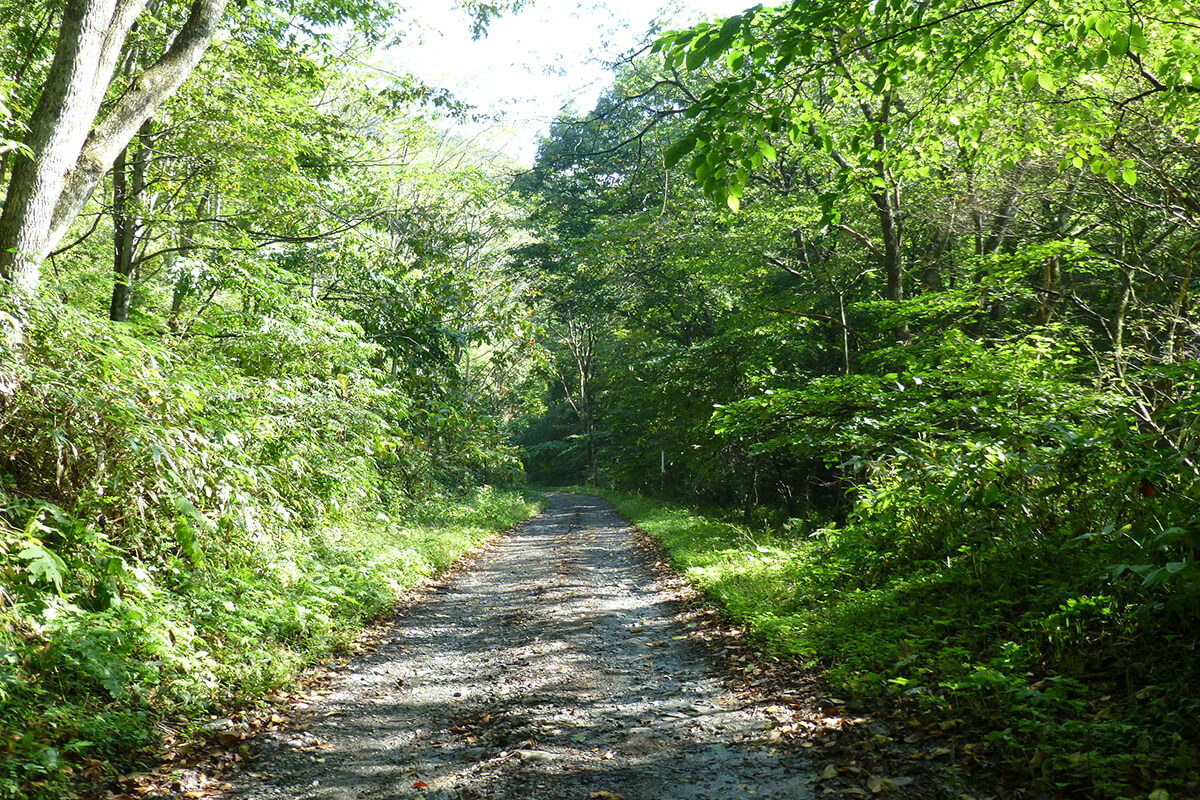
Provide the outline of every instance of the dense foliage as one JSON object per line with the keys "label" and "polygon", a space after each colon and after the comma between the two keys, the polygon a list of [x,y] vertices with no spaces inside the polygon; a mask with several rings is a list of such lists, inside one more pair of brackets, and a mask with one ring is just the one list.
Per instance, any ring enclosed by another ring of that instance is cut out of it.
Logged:
{"label": "dense foliage", "polygon": [[[532,508],[498,487],[521,479],[611,485],[726,509],[743,527],[629,503],[688,571],[773,648],[825,665],[846,692],[970,722],[1027,787],[1061,796],[1184,796],[1197,793],[1200,637],[1199,350],[1193,305],[1200,226],[1196,195],[1200,16],[1182,2],[1062,4],[1059,0],[796,2],[665,34],[619,67],[615,83],[590,114],[554,124],[533,168],[510,182],[504,159],[440,132],[439,119],[466,111],[450,96],[413,78],[362,70],[395,7],[385,3],[121,3],[137,20],[88,46],[107,71],[85,97],[60,90],[87,72],[55,67],[55,54],[87,49],[78,19],[104,2],[0,3],[0,243],[0,362],[0,795],[51,796],[125,768],[152,745],[158,725],[256,694],[387,606],[395,591]],[[521,2],[464,2],[480,22]]]}
{"label": "dense foliage", "polygon": [[[59,797],[106,782],[154,758],[162,737],[188,737],[204,714],[252,701],[350,638],[363,623],[389,611],[399,593],[536,509],[513,485],[522,467],[498,429],[510,396],[497,387],[510,369],[493,356],[525,340],[528,316],[500,264],[516,215],[506,195],[503,160],[440,131],[439,116],[463,112],[451,97],[406,76],[383,80],[356,67],[376,39],[387,4],[240,7],[179,91],[162,100],[81,206],[60,248],[5,284],[0,309],[5,338],[0,368],[0,797]],[[0,3],[1,174],[12,197],[18,168],[48,156],[33,123],[60,23],[86,5]],[[132,29],[114,94],[172,30],[183,7],[160,3]],[[473,4],[483,19],[509,4]]]}
{"label": "dense foliage", "polygon": [[[1197,505],[1197,335],[1192,308],[1199,223],[1190,182],[1197,166],[1194,76],[1198,75],[1195,9],[1174,2],[1106,5],[948,0],[928,3],[792,3],[665,35],[622,69],[609,95],[585,118],[560,120],[522,187],[535,199],[536,244],[522,251],[523,267],[542,290],[547,350],[546,412],[521,429],[527,471],[541,480],[605,484],[740,509],[742,521],[764,532],[761,566],[745,562],[751,616],[775,646],[824,659],[861,696],[893,695],[937,714],[967,711],[1033,783],[1058,792],[1134,796],[1157,788],[1189,794],[1200,745],[1195,651],[1200,633],[1200,509]],[[676,540],[696,569],[734,544],[736,535],[699,546],[693,532]]]}

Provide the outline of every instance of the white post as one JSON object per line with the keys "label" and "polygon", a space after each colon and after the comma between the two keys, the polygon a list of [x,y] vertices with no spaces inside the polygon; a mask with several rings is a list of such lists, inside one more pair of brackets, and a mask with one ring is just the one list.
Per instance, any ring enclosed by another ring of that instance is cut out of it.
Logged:
{"label": "white post", "polygon": [[660,500],[665,498],[665,480],[666,476],[665,467],[665,450],[660,450]]}

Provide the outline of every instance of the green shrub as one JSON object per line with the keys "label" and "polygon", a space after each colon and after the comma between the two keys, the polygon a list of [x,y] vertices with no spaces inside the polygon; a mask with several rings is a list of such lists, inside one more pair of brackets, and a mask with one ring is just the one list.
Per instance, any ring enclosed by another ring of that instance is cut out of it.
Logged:
{"label": "green shrub", "polygon": [[[415,403],[369,362],[373,351],[347,322],[311,320],[312,326],[265,325],[252,335],[213,340],[155,340],[48,301],[31,310],[13,391],[0,397],[0,677],[0,797],[59,798],[79,780],[104,778],[79,764],[101,762],[108,778],[152,756],[161,720],[250,701],[346,641],[363,623],[391,609],[399,592],[441,569],[479,542],[535,512],[533,500],[509,490],[438,488],[435,471],[449,468],[429,461],[403,492],[389,490],[388,475],[409,451],[429,450],[405,424]],[[482,471],[503,463],[505,455],[479,446],[471,456]]]}

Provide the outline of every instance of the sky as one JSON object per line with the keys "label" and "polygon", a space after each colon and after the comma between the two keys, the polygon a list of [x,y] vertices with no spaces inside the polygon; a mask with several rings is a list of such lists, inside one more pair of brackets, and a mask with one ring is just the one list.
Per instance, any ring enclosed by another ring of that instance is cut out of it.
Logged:
{"label": "sky", "polygon": [[462,125],[464,133],[527,164],[532,163],[539,138],[548,132],[549,124],[565,106],[586,113],[613,78],[606,65],[645,40],[647,31],[656,19],[670,19],[669,28],[683,27],[701,19],[734,15],[757,0],[530,0],[521,11],[492,20],[485,39],[472,41],[469,16],[450,0],[414,0],[408,8],[414,20],[399,46],[388,52],[383,65],[389,69],[413,73],[427,83],[452,90],[458,98],[485,112],[502,114],[502,121]]}

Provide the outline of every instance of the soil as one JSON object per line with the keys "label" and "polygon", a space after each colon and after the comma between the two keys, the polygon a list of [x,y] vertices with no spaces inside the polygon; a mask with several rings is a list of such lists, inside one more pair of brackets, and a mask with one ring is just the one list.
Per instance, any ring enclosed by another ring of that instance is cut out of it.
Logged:
{"label": "soil", "polygon": [[395,620],[371,651],[339,672],[299,725],[261,735],[252,747],[252,766],[230,777],[229,800],[392,798],[589,798],[593,800],[696,800],[745,797],[806,799],[822,776],[804,750],[779,746],[780,708],[757,694],[731,691],[723,678],[726,668],[697,635],[689,635],[687,606],[674,601],[675,591],[654,572],[654,555],[638,545],[638,533],[604,500],[558,492],[546,511],[492,546],[466,571],[441,585]]}

